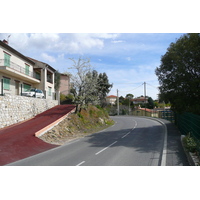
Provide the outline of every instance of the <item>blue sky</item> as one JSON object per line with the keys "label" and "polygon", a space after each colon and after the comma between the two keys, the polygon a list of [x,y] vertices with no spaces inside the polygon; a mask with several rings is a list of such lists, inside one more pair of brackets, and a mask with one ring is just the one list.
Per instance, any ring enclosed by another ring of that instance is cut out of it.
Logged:
{"label": "blue sky", "polygon": [[61,72],[71,72],[70,68],[72,65],[72,61],[68,59],[71,58],[77,59],[81,56],[83,58],[90,58],[92,66],[99,72],[105,72],[108,76],[110,83],[113,83],[113,87],[110,94],[117,95],[117,88],[119,91],[119,95],[125,96],[126,94],[130,93],[137,97],[144,94],[142,83],[147,82],[147,95],[155,99],[157,98],[158,91],[157,87],[159,86],[156,74],[154,69],[160,65],[161,56],[164,55],[171,42],[175,42],[184,33],[98,33],[29,33],[2,33],[0,36],[0,40],[7,39],[9,34],[9,45],[25,55],[47,63]]}

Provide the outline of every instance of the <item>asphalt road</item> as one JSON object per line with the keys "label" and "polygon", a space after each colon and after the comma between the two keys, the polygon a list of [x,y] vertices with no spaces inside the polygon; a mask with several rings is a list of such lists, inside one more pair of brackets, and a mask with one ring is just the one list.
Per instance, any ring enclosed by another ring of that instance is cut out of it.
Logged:
{"label": "asphalt road", "polygon": [[156,166],[161,165],[162,155],[164,143],[165,127],[160,123],[151,119],[125,116],[117,116],[112,118],[116,121],[115,125],[103,131],[69,142],[64,145],[24,159],[10,164],[8,165],[21,166]]}

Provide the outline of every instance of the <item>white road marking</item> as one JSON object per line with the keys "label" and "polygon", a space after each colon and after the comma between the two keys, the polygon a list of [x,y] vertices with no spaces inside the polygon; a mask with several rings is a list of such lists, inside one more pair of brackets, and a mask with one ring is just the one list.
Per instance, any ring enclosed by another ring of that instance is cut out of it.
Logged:
{"label": "white road marking", "polygon": [[79,166],[83,164],[84,163],[86,162],[84,161],[83,161],[77,165],[75,166]]}
{"label": "white road marking", "polygon": [[[128,132],[128,133],[121,137],[122,138],[123,138],[130,134],[130,132]],[[133,130],[133,129],[132,128],[132,130]]]}
{"label": "white road marking", "polygon": [[134,129],[135,127],[136,129],[137,124],[137,121],[133,119],[133,120],[135,123]]}
{"label": "white road marking", "polygon": [[118,141],[116,141],[114,142],[108,146],[96,153],[95,155],[97,155],[105,150],[116,143]]}
{"label": "white road marking", "polygon": [[165,123],[158,119],[150,119],[153,120],[160,122],[164,127],[164,142],[162,155],[161,162],[161,166],[166,166],[167,152],[167,127]]}
{"label": "white road marking", "polygon": [[132,130],[133,131],[135,129],[137,125],[137,121],[133,120],[135,122],[135,126],[131,129],[131,132],[130,130],[128,133],[121,137],[122,138],[124,138],[131,133]]}

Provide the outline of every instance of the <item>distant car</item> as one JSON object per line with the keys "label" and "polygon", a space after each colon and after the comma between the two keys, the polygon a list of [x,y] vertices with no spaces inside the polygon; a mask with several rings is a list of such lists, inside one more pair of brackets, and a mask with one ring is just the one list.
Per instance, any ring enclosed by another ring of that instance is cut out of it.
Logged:
{"label": "distant car", "polygon": [[33,89],[31,89],[27,91],[22,93],[23,96],[32,97],[40,98],[44,98],[44,94],[42,90],[31,88]]}

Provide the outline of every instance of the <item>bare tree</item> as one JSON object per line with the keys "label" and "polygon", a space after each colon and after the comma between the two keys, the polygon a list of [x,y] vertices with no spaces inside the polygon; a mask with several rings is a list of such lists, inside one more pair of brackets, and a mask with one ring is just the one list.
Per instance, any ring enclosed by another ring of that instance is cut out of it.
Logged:
{"label": "bare tree", "polygon": [[69,59],[73,61],[73,67],[69,69],[75,69],[76,73],[71,76],[72,84],[72,88],[71,92],[73,93],[74,97],[74,101],[76,104],[76,112],[80,111],[80,109],[86,107],[89,103],[93,103],[98,100],[96,93],[96,84],[97,80],[95,80],[94,76],[93,78],[92,67],[89,59],[85,59],[79,58],[78,61],[77,61],[73,59]]}

